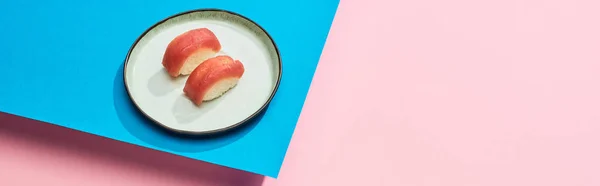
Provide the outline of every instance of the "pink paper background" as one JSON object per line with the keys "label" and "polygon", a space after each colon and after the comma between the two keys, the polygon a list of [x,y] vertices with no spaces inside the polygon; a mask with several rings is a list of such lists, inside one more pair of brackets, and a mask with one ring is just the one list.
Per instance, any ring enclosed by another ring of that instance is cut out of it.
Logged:
{"label": "pink paper background", "polygon": [[469,0],[371,1],[342,0],[295,134],[278,180],[190,160],[101,138],[6,115],[0,115],[0,185],[248,185],[253,186],[378,185],[401,186],[533,186],[598,186],[600,182],[600,0],[495,0],[489,1]]}

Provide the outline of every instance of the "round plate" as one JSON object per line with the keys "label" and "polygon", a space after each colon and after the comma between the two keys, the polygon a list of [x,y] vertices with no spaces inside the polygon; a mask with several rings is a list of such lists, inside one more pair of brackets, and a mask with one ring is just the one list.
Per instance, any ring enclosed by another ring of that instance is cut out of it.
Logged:
{"label": "round plate", "polygon": [[[141,35],[132,46],[126,58],[124,69],[124,77],[125,85],[129,95],[136,106],[143,114],[161,126],[174,132],[189,134],[209,134],[226,131],[240,125],[249,120],[262,111],[271,100],[276,92],[281,78],[282,68],[279,52],[273,40],[265,30],[254,22],[243,16],[229,11],[214,9],[203,9],[181,13],[170,17],[154,25]],[[169,76],[162,65],[162,59],[168,44],[177,36],[185,32],[197,28],[207,28],[214,32],[221,43],[222,49],[217,55],[225,54],[242,62],[245,68],[244,74],[237,85],[217,99],[205,102],[198,106],[185,96],[183,89],[188,76],[181,76],[174,79]]]}

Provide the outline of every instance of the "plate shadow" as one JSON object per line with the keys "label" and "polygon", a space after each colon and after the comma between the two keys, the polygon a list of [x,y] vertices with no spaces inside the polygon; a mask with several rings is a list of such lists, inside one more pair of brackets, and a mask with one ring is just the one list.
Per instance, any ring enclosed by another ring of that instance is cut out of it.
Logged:
{"label": "plate shadow", "polygon": [[[142,141],[153,146],[179,152],[198,152],[210,150],[224,146],[233,142],[243,137],[254,128],[264,115],[268,107],[251,120],[234,129],[225,132],[212,135],[193,136],[174,132],[163,127],[153,121],[144,115],[134,104],[129,96],[125,87],[123,74],[124,62],[116,72],[114,80],[113,95],[115,110],[124,128],[132,135]],[[167,112],[171,112],[170,108],[165,108]]]}

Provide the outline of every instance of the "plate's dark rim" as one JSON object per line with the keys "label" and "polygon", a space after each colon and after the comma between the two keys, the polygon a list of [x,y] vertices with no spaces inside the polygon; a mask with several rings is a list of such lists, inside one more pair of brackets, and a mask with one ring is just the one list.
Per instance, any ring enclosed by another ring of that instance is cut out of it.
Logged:
{"label": "plate's dark rim", "polygon": [[[274,97],[279,87],[283,71],[282,68],[282,62],[280,52],[275,42],[269,33],[261,26],[257,23],[247,17],[237,13],[230,11],[221,9],[213,8],[205,8],[203,9],[196,9],[179,13],[168,17],[156,23],[143,32],[135,41],[130,48],[125,59],[123,71],[123,79],[125,86],[126,91],[132,102],[135,106],[144,116],[152,121],[156,124],[167,130],[178,134],[198,136],[199,135],[214,135],[222,133],[239,127],[255,117],[263,111],[270,103]],[[268,100],[256,111],[245,119],[239,122],[228,127],[209,131],[198,132],[192,131],[180,130],[169,127],[157,121],[150,116],[141,109],[136,102],[130,92],[126,76],[127,68],[130,56],[133,50],[137,45],[140,40],[150,31],[159,25],[171,19],[187,14],[198,12],[204,12],[206,11],[211,11],[222,12],[234,15],[247,20],[256,26],[264,32],[272,43],[275,49],[277,55],[279,66],[279,76],[277,77],[277,81],[273,90]]]}

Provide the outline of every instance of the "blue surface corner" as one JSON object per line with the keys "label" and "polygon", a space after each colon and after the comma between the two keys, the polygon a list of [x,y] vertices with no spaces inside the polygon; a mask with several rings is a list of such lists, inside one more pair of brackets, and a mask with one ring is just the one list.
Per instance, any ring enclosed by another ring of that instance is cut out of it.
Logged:
{"label": "blue surface corner", "polygon": [[[59,0],[39,1],[0,1],[0,21],[3,25],[0,34],[0,79],[3,79],[0,90],[0,111],[73,129],[190,158],[273,177],[277,177],[307,93],[338,5],[339,0],[307,0],[281,1],[275,0],[169,1],[148,0],[66,1]],[[212,138],[194,139],[173,135],[159,128],[141,115],[131,103],[124,88],[122,70],[125,57],[132,44],[145,30],[160,20],[178,13],[200,8],[216,8],[232,11],[248,17],[266,29],[276,42],[281,53],[283,73],[279,90],[265,112],[247,125],[227,135]]]}

